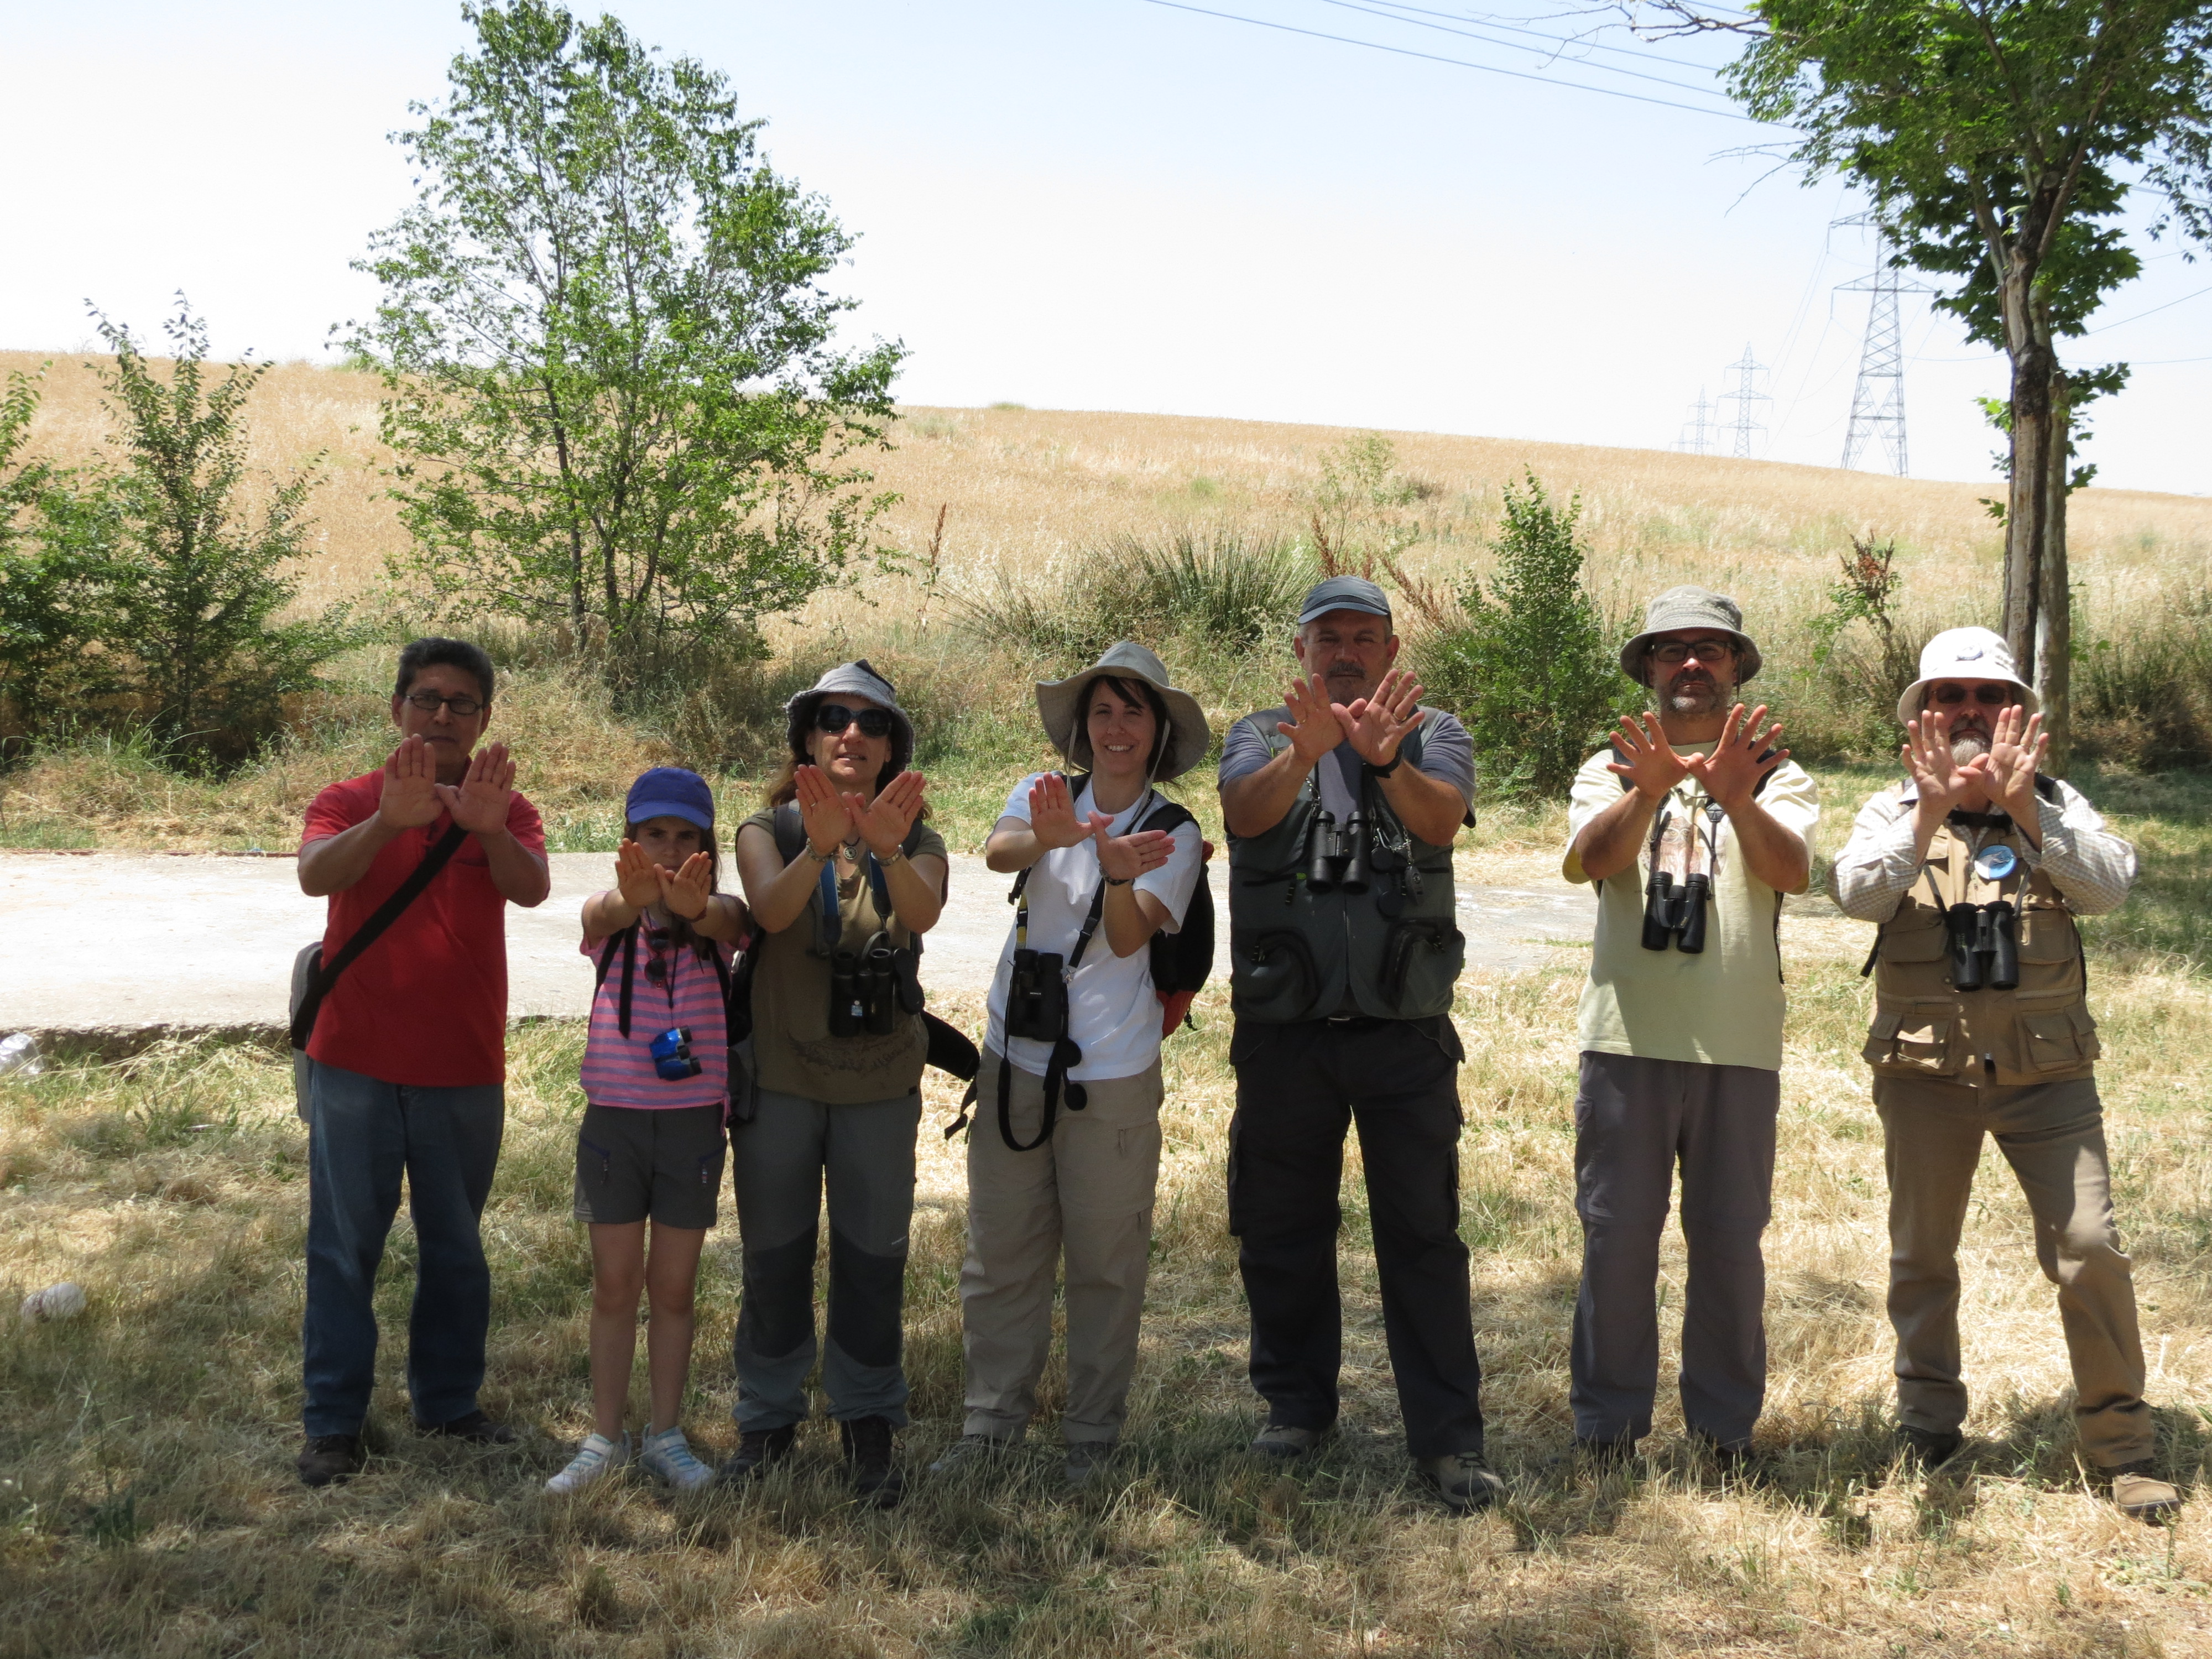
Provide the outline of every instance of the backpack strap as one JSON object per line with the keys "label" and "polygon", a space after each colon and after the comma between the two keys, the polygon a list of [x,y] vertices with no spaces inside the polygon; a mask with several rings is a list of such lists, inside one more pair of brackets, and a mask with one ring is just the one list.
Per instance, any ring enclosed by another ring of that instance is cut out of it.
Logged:
{"label": "backpack strap", "polygon": [[450,860],[468,833],[454,822],[403,882],[355,932],[332,960],[320,966],[293,1018],[289,1036],[291,1047],[304,1051],[310,1038],[322,1002],[347,969],[379,939],[421,895]]}

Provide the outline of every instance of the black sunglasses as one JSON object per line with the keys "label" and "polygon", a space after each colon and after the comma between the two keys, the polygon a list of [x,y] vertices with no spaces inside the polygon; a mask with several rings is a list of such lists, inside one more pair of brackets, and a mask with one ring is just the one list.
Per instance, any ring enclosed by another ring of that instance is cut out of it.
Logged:
{"label": "black sunglasses", "polygon": [[855,711],[842,704],[824,703],[818,707],[814,720],[815,728],[825,733],[836,734],[843,732],[849,725],[857,724],[862,734],[869,738],[880,738],[890,734],[894,726],[892,716],[885,710],[872,708]]}

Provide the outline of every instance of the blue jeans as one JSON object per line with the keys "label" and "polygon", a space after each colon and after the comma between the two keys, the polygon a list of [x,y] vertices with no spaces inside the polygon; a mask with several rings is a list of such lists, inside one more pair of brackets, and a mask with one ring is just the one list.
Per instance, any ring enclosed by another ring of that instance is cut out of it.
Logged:
{"label": "blue jeans", "polygon": [[493,1181],[503,1128],[503,1085],[439,1088],[396,1085],[310,1060],[310,1192],[306,1304],[302,1330],[305,1431],[311,1436],[359,1433],[371,1401],[378,1334],[373,1304],[375,1278],[405,1176],[419,1254],[410,1319],[407,1378],[415,1419],[426,1426],[450,1422],[474,1411],[483,1375],[490,1280],[478,1223]]}

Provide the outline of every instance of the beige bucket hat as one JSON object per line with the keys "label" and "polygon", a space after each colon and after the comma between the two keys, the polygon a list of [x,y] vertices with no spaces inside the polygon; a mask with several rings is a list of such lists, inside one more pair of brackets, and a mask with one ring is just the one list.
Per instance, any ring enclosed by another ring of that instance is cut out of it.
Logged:
{"label": "beige bucket hat", "polygon": [[1085,687],[1102,676],[1142,681],[1159,694],[1168,709],[1170,732],[1152,779],[1156,782],[1171,780],[1199,764],[1211,745],[1211,732],[1200,705],[1192,695],[1171,685],[1162,661],[1146,647],[1128,640],[1110,645],[1096,663],[1066,678],[1036,684],[1036,700],[1045,732],[1074,770],[1089,772],[1094,762],[1080,704]]}
{"label": "beige bucket hat", "polygon": [[2020,675],[2006,642],[1998,634],[1981,627],[1965,627],[1940,632],[1923,647],[1919,663],[1919,677],[1901,693],[1896,709],[1900,725],[1908,724],[1921,714],[1925,690],[1931,683],[1941,679],[2009,681],[2020,693],[2020,701],[2029,715],[2039,711],[2039,698]]}

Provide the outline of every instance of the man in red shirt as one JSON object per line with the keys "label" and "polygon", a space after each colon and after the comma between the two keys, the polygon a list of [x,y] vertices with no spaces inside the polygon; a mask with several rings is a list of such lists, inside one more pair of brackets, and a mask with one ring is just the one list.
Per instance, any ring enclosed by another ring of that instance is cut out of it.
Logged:
{"label": "man in red shirt", "polygon": [[502,744],[474,750],[489,720],[494,669],[478,646],[428,637],[402,651],[391,711],[403,738],[380,770],[325,787],[307,809],[298,872],[304,892],[330,898],[324,957],[327,963],[455,825],[467,836],[415,901],[349,965],[320,1004],[309,1041],[310,1202],[303,1349],[306,1445],[297,1466],[307,1485],[321,1487],[359,1472],[378,1335],[373,1305],[374,1279],[404,1176],[420,1252],[406,1371],[415,1422],[420,1431],[496,1444],[514,1437],[479,1409],[490,1287],[478,1229],[503,1133],[507,983],[503,906],[542,903],[550,886],[538,813],[513,787],[515,768]]}

